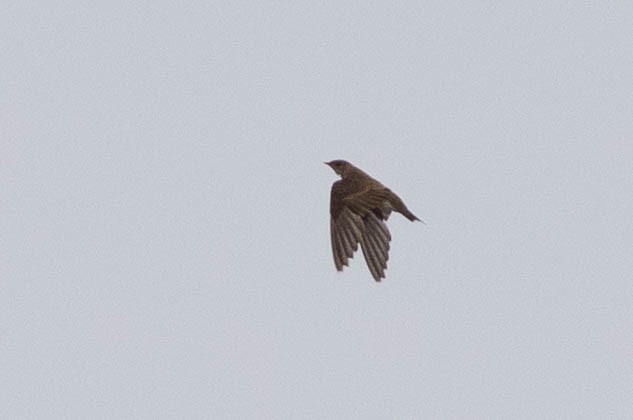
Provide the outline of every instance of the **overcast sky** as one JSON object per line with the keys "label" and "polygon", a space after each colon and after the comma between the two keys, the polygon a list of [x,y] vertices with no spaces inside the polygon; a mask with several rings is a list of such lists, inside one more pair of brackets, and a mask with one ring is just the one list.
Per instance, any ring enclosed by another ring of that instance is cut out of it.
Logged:
{"label": "overcast sky", "polygon": [[[629,2],[397,2],[375,2],[15,2],[1,5],[0,46],[0,376],[3,418],[632,418],[633,371],[633,3]],[[346,158],[393,189],[426,224],[411,223],[396,213],[388,220],[393,238],[386,280],[375,284],[360,253],[341,274],[335,271],[329,240],[329,190],[337,177],[322,161]]]}

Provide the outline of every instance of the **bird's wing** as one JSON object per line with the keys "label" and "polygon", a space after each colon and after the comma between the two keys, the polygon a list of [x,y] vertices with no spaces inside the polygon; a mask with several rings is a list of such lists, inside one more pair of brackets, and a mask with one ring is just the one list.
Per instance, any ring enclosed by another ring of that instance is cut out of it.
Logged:
{"label": "bird's wing", "polygon": [[373,211],[376,209],[382,209],[385,203],[392,193],[389,189],[383,187],[377,188],[374,187],[346,196],[342,201],[345,206],[350,208],[355,213],[364,216],[368,213]]}
{"label": "bird's wing", "polygon": [[377,217],[374,213],[370,211],[363,217],[364,225],[364,230],[361,239],[361,245],[366,262],[371,273],[374,279],[378,281],[385,277],[384,271],[387,267],[387,262],[389,257],[388,253],[390,248],[389,244],[391,237],[390,233],[384,221]]}
{"label": "bird's wing", "polygon": [[344,266],[348,266],[348,259],[353,257],[354,252],[358,249],[358,244],[361,240],[363,236],[364,226],[362,218],[356,214],[352,212],[349,208],[343,207],[336,218],[332,217],[330,224],[332,249],[335,265],[338,271],[342,271]]}

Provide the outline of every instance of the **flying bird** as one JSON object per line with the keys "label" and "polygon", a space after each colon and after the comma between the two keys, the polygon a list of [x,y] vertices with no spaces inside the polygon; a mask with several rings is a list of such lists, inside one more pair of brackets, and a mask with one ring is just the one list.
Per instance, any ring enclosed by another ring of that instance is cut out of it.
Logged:
{"label": "flying bird", "polygon": [[360,243],[367,265],[374,279],[379,282],[385,275],[390,245],[391,235],[385,222],[393,211],[399,212],[411,221],[422,221],[410,211],[399,197],[387,187],[347,161],[341,160],[334,160],[326,163],[342,178],[332,184],[330,203],[330,224],[331,242],[335,266],[338,271],[342,271],[344,266],[348,266],[348,259],[352,258]]}

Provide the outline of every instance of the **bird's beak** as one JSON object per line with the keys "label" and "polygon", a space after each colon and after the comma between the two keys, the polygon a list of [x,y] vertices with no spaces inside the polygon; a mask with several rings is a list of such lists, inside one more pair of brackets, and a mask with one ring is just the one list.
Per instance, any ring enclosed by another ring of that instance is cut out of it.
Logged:
{"label": "bird's beak", "polygon": [[322,162],[325,164],[331,167],[330,162]]}

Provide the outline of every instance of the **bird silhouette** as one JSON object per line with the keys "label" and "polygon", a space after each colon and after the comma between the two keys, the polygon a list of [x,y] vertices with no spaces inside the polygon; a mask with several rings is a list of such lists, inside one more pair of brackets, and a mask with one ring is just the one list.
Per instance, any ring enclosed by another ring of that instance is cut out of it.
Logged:
{"label": "bird silhouette", "polygon": [[338,271],[342,271],[360,244],[370,272],[375,280],[379,282],[385,275],[389,254],[391,235],[385,222],[393,211],[399,212],[411,221],[422,221],[410,211],[399,197],[387,187],[347,161],[341,160],[334,160],[326,163],[342,178],[332,184],[330,204],[330,222],[331,242],[335,266]]}

